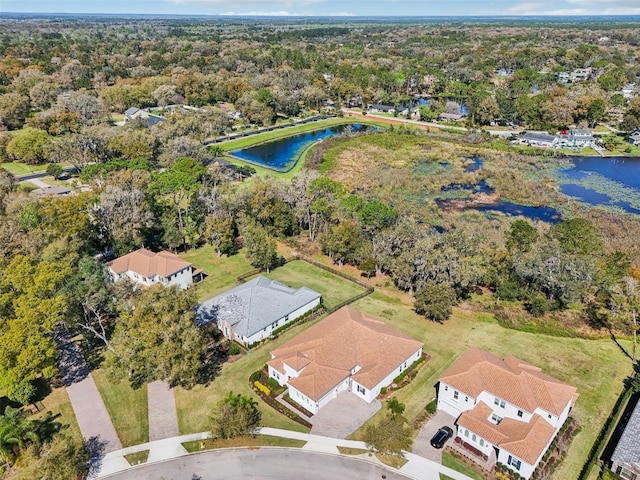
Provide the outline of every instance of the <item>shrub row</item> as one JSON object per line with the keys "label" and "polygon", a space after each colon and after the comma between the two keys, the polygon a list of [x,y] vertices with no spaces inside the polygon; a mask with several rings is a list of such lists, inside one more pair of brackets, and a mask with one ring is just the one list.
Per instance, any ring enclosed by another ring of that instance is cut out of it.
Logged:
{"label": "shrub row", "polygon": [[427,356],[423,354],[420,358],[415,361],[405,370],[396,377],[394,378],[393,383],[399,385],[407,376],[407,375],[411,374],[411,379],[416,372],[417,367],[426,361]]}
{"label": "shrub row", "polygon": [[297,414],[289,409],[273,398],[268,395],[266,395],[264,391],[258,388],[254,381],[252,385],[255,391],[262,400],[277,411],[300,424],[310,429],[312,426],[309,422],[302,418]]}
{"label": "shrub row", "polygon": [[271,394],[271,390],[266,386],[259,381],[254,381],[253,383],[255,387],[267,396],[270,396]]}

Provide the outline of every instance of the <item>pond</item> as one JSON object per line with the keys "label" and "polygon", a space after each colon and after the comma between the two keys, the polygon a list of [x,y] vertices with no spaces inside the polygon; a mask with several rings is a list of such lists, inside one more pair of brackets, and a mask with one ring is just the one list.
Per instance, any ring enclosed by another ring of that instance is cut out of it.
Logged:
{"label": "pond", "polygon": [[376,128],[372,126],[359,124],[354,123],[334,126],[323,129],[302,133],[252,146],[247,148],[230,152],[235,157],[266,168],[278,171],[285,171],[291,168],[295,165],[305,149],[314,143],[329,137],[338,135],[347,131],[358,132],[374,131]]}
{"label": "pond", "polygon": [[554,208],[546,206],[539,207],[519,205],[508,201],[499,200],[496,204],[475,207],[476,210],[489,213],[494,212],[498,212],[507,215],[524,217],[529,219],[543,221],[552,224],[559,223],[562,219],[560,213]]}
{"label": "pond", "polygon": [[589,205],[610,207],[621,209],[627,213],[640,214],[640,158],[626,157],[576,157],[571,159],[572,166],[560,169],[557,173],[558,181],[561,186],[561,192]]}

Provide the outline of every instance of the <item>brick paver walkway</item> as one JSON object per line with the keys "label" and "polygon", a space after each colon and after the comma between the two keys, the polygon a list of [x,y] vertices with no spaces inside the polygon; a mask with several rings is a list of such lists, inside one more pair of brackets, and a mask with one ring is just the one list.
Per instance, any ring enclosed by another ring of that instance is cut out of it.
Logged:
{"label": "brick paver walkway", "polygon": [[56,340],[59,352],[58,363],[80,430],[84,439],[88,441],[97,439],[103,446],[102,452],[106,453],[121,449],[122,445],[94,381],[79,348],[70,338],[68,333],[65,329],[61,328],[56,331]]}
{"label": "brick paver walkway", "polygon": [[173,389],[172,390],[166,382],[156,381],[148,384],[147,388],[148,404],[149,430],[149,441],[155,441],[178,436],[179,432],[176,408]]}

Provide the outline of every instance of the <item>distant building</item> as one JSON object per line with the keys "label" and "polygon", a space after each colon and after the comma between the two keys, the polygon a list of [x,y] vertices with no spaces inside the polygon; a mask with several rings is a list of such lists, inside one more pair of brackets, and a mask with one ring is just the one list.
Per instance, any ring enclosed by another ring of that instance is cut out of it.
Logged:
{"label": "distant building", "polygon": [[49,187],[44,187],[36,189],[30,192],[31,195],[37,198],[41,198],[47,196],[66,196],[71,194],[73,192],[68,187],[60,186],[47,186]]}
{"label": "distant building", "polygon": [[163,251],[156,253],[142,248],[114,260],[108,264],[111,279],[115,282],[121,279],[126,278],[140,286],[145,287],[160,283],[166,286],[177,286],[181,289],[185,289],[193,283],[201,279],[203,273],[199,270],[194,270],[191,263],[187,262],[171,252]]}
{"label": "distant building", "polygon": [[164,118],[157,115],[154,115],[145,110],[136,108],[137,107],[131,107],[125,111],[125,122],[141,119],[145,120],[146,127],[150,127],[156,125],[164,121]]}
{"label": "distant building", "polygon": [[558,135],[558,142],[563,146],[578,147],[582,148],[595,145],[595,141],[591,129],[575,129],[568,131],[561,131]]}
{"label": "distant building", "polygon": [[252,280],[238,286],[203,303],[198,307],[196,317],[199,324],[215,321],[225,337],[238,342],[247,346],[267,338],[272,335],[273,331],[299,318],[319,305],[321,301],[321,295],[305,286],[296,290],[274,280],[260,276]]}
{"label": "distant building", "polygon": [[626,85],[622,88],[622,93],[624,98],[628,99],[632,98],[635,94],[637,89],[637,87],[635,83],[631,83]]}
{"label": "distant building", "polygon": [[459,121],[463,119],[465,115],[453,113],[447,113],[445,112],[440,114],[438,118],[441,120],[446,121]]}
{"label": "distant building", "polygon": [[522,136],[521,141],[527,145],[543,147],[550,147],[554,146],[558,143],[559,139],[556,135],[550,135],[546,133],[534,132],[525,132]]}
{"label": "distant building", "polygon": [[640,402],[637,403],[631,415],[624,428],[623,432],[611,457],[611,470],[625,480],[636,480],[640,479]]}
{"label": "distant building", "polygon": [[373,104],[368,106],[367,110],[372,113],[394,113],[396,112],[396,108],[395,106],[380,104]]}
{"label": "distant building", "polygon": [[640,146],[640,129],[635,129],[637,130],[632,131],[629,136],[628,138],[628,142],[635,146]]}

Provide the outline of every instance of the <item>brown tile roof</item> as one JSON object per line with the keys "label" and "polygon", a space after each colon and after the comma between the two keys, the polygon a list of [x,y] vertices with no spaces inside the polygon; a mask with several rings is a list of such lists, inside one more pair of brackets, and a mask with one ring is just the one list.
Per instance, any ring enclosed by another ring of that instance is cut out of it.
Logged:
{"label": "brown tile roof", "polygon": [[503,360],[487,352],[476,349],[470,349],[447,370],[441,375],[440,380],[469,395],[476,398],[482,391],[486,391],[508,402],[529,413],[533,413],[537,407],[559,416],[569,402],[574,403],[578,396],[577,389],[541,372],[541,369],[512,356],[508,356]]}
{"label": "brown tile roof", "polygon": [[545,451],[555,432],[555,428],[539,415],[534,414],[529,423],[509,418],[505,418],[497,425],[490,421],[492,409],[480,400],[473,409],[465,412],[459,417],[457,424],[475,433],[493,444],[503,448],[510,453],[532,465],[537,461],[541,454]]}
{"label": "brown tile roof", "polygon": [[118,274],[128,271],[132,271],[148,278],[158,275],[164,278],[192,265],[173,253],[166,251],[155,253],[142,248],[138,250],[118,258],[108,264],[111,270]]}
{"label": "brown tile roof", "polygon": [[302,356],[310,362],[297,378],[292,378],[288,383],[312,399],[316,401],[350,375],[353,368],[357,366],[362,367],[353,377],[357,382],[370,389],[374,387],[402,363],[422,347],[422,343],[392,328],[382,321],[347,306],[340,309],[272,352],[273,359],[268,364],[283,373],[282,361],[294,369],[303,364]]}

